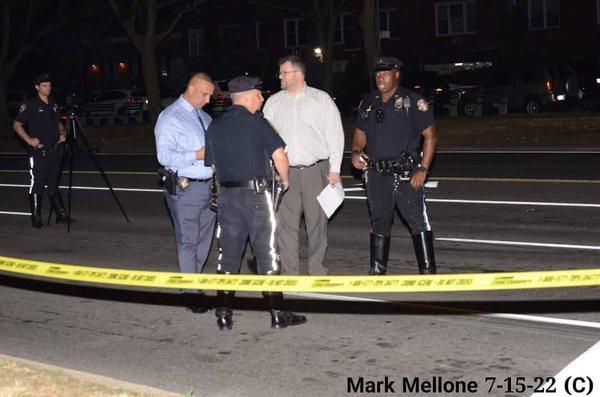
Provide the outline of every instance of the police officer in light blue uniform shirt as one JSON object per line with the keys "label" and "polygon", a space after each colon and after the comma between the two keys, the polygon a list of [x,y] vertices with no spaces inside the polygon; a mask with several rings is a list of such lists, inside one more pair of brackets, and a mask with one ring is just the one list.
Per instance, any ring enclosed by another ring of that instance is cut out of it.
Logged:
{"label": "police officer in light blue uniform shirt", "polygon": [[[182,273],[201,273],[209,253],[214,231],[216,215],[209,207],[211,188],[212,168],[204,166],[205,132],[212,120],[201,108],[209,102],[214,90],[212,79],[206,73],[196,73],[191,77],[186,90],[174,103],[162,111],[155,127],[155,136],[158,162],[167,169],[177,172],[178,178],[176,192],[172,195],[164,189],[165,199],[172,218],[176,242],[179,268]],[[185,298],[186,304],[193,312],[206,311],[202,295],[194,294],[195,290],[186,290]]]}

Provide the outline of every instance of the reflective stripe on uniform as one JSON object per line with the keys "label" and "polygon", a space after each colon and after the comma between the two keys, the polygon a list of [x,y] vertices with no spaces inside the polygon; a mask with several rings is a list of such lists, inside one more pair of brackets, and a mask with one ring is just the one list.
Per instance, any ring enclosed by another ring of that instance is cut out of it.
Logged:
{"label": "reflective stripe on uniform", "polygon": [[271,231],[269,241],[269,252],[271,256],[271,262],[273,271],[277,272],[279,270],[277,258],[277,252],[275,248],[275,240],[276,220],[275,213],[272,200],[271,192],[266,189],[265,194],[266,199],[269,212],[269,218],[271,225]]}
{"label": "reflective stripe on uniform", "polygon": [[216,236],[218,244],[218,252],[219,250],[217,269],[219,271],[221,271],[222,250],[219,240],[221,233],[221,227],[219,223],[217,221]]}
{"label": "reflective stripe on uniform", "polygon": [[29,195],[30,193],[31,195],[35,180],[33,171],[34,167],[34,159],[32,155],[30,158],[30,171],[31,181],[29,191]]}

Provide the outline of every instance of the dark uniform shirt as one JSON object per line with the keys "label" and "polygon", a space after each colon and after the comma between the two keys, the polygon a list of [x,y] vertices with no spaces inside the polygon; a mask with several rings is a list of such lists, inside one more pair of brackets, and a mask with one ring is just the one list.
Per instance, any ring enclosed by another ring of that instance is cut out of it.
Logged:
{"label": "dark uniform shirt", "polygon": [[421,95],[399,85],[393,96],[385,104],[382,100],[380,92],[376,90],[370,93],[362,102],[359,107],[356,125],[360,130],[364,131],[367,137],[366,151],[373,161],[388,160],[400,160],[403,151],[414,152],[420,150],[422,138],[422,131],[434,124],[433,110]]}
{"label": "dark uniform shirt", "polygon": [[213,121],[206,132],[205,165],[216,165],[216,173],[220,182],[238,182],[251,180],[257,177],[271,177],[271,172],[269,161],[271,154],[280,147],[285,147],[285,143],[268,122],[261,114],[252,114],[244,106],[235,105],[220,118]]}
{"label": "dark uniform shirt", "polygon": [[37,94],[36,96],[25,101],[21,106],[15,120],[25,125],[28,133],[31,137],[39,139],[42,144],[55,144],[58,140],[60,116],[57,104],[50,98],[48,103],[43,102]]}

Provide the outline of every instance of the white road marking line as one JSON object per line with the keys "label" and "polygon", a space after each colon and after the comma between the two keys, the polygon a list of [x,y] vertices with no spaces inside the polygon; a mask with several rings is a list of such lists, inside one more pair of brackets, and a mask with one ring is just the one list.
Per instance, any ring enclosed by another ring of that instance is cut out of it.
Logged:
{"label": "white road marking line", "polygon": [[[600,363],[600,342],[595,344],[555,375],[553,385],[549,382],[544,385],[542,390],[546,391],[548,387],[553,386],[557,393],[552,393],[553,396],[560,397],[569,397],[575,395],[600,396],[600,382],[598,367],[598,363]],[[564,386],[566,381],[573,387],[573,378],[588,378],[593,382],[593,392],[587,379],[586,380],[587,383],[577,382],[577,388],[587,386],[585,390],[581,392],[575,392],[571,386],[568,392]],[[550,392],[535,392],[530,396],[547,396]]]}
{"label": "white road marking line", "polygon": [[408,302],[399,302],[388,300],[350,296],[330,294],[297,292],[299,293],[287,293],[284,295],[290,295],[327,300],[340,301],[371,302],[388,303],[415,307],[420,308],[429,308],[441,311],[453,311],[468,314],[476,314],[485,317],[500,318],[514,320],[564,325],[578,327],[600,329],[600,323],[596,322],[584,321],[540,316],[526,315],[507,313],[488,313],[465,309],[446,306],[430,305],[416,304]]}
{"label": "white road marking line", "polygon": [[[430,181],[425,183],[425,187],[428,188],[437,188],[439,183],[436,181]],[[367,190],[363,187],[354,187],[350,188],[344,188],[344,191],[350,192],[353,191],[363,191]],[[356,186],[361,186],[361,184],[356,184],[358,185],[353,185]]]}
{"label": "white road marking line", "polygon": [[471,177],[435,177],[435,179],[442,181],[472,182],[496,182],[519,183],[541,183],[564,184],[600,184],[600,180],[572,179],[555,179],[533,178],[493,178]]}
{"label": "white road marking line", "polygon": [[0,214],[9,215],[19,215],[30,216],[31,214],[32,213],[20,212],[4,211],[0,211]]}
{"label": "white road marking line", "polygon": [[[600,208],[600,204],[592,203],[573,203],[563,202],[565,203],[557,202],[538,202],[516,201],[486,200],[474,200],[452,199],[439,199],[427,198],[427,202],[451,203],[468,204],[478,204],[501,205],[510,205],[533,206],[545,206],[568,207],[593,208]],[[366,200],[367,196],[346,196],[347,199],[362,200]]]}
{"label": "white road marking line", "polygon": [[[591,154],[600,153],[600,150],[591,150],[587,149],[583,150],[559,150],[561,149],[553,150],[526,150],[509,150],[501,149],[493,150],[495,149],[483,150],[459,149],[440,149],[435,151],[436,153],[459,154],[495,154],[493,153],[502,154]],[[353,153],[350,151],[344,151],[344,154],[347,155]]]}
{"label": "white road marking line", "polygon": [[365,188],[361,187],[357,187],[353,188],[346,188],[342,189],[346,192],[359,191],[365,191]]}
{"label": "white road marking line", "polygon": [[[575,207],[586,208],[600,208],[600,204],[592,203],[571,203],[549,202],[506,201],[496,200],[473,200],[451,199],[436,199],[428,198],[427,202],[453,203],[476,204],[507,205],[540,206]],[[143,192],[155,192],[160,193],[164,191],[161,189],[134,188],[122,188],[114,187],[114,191]],[[106,187],[80,186],[72,186],[72,189],[81,190],[110,190]],[[23,184],[0,184],[0,187],[8,187],[29,188],[29,185]],[[367,196],[346,196],[347,199],[356,200],[366,200]],[[364,188],[345,188],[344,191],[352,192],[359,191],[364,191]],[[61,184],[60,189],[67,189],[68,187]]]}
{"label": "white road marking line", "polygon": [[538,202],[516,201],[487,200],[473,200],[451,199],[436,199],[428,198],[426,202],[454,203],[477,204],[487,204],[510,205],[542,206],[550,206],[573,207],[600,208],[600,204],[592,203],[579,203],[557,202]]}
{"label": "white road marking line", "polygon": [[[133,171],[105,171],[105,174],[110,175],[143,175],[158,176],[157,172]],[[26,172],[29,173],[29,170],[0,170],[0,173],[22,173]],[[75,171],[74,169],[73,174],[100,174],[100,171]],[[66,174],[70,171],[63,170],[62,173]]]}
{"label": "white road marking line", "polygon": [[[114,191],[140,192],[163,192],[163,189],[157,189],[135,188],[121,188],[113,187]],[[72,190],[98,190],[107,191],[110,189],[107,187],[103,187],[81,186],[72,186]],[[0,187],[29,187],[29,185],[17,184],[0,184]],[[61,185],[60,188],[63,189],[68,189],[68,186]]]}
{"label": "white road marking line", "polygon": [[[476,182],[496,182],[519,183],[541,183],[564,184],[600,184],[600,180],[572,179],[529,179],[525,178],[521,179],[517,178],[489,178],[467,177],[435,177],[436,181],[430,181],[427,183],[435,183],[439,181]],[[105,174],[110,175],[141,175],[156,176],[157,172],[137,171],[105,171]],[[0,169],[0,173],[21,173],[30,172],[27,170]],[[99,171],[73,171],[74,174],[99,174]],[[351,175],[342,175],[341,179],[359,179]],[[63,171],[63,174],[68,173],[68,171]]]}
{"label": "white road marking line", "polygon": [[504,245],[527,246],[539,247],[556,248],[572,249],[593,250],[600,250],[600,246],[584,245],[562,244],[544,243],[526,242],[514,241],[492,240],[467,239],[461,238],[435,238],[435,240],[441,241],[456,242],[460,242],[481,244]]}

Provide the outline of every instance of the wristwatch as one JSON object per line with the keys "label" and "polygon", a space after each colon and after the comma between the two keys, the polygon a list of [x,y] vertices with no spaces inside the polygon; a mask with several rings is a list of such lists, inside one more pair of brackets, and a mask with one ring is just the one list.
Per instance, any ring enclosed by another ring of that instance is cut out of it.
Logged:
{"label": "wristwatch", "polygon": [[419,166],[417,169],[417,170],[426,173],[424,174],[428,174],[429,173],[429,169],[427,167],[423,166]]}

